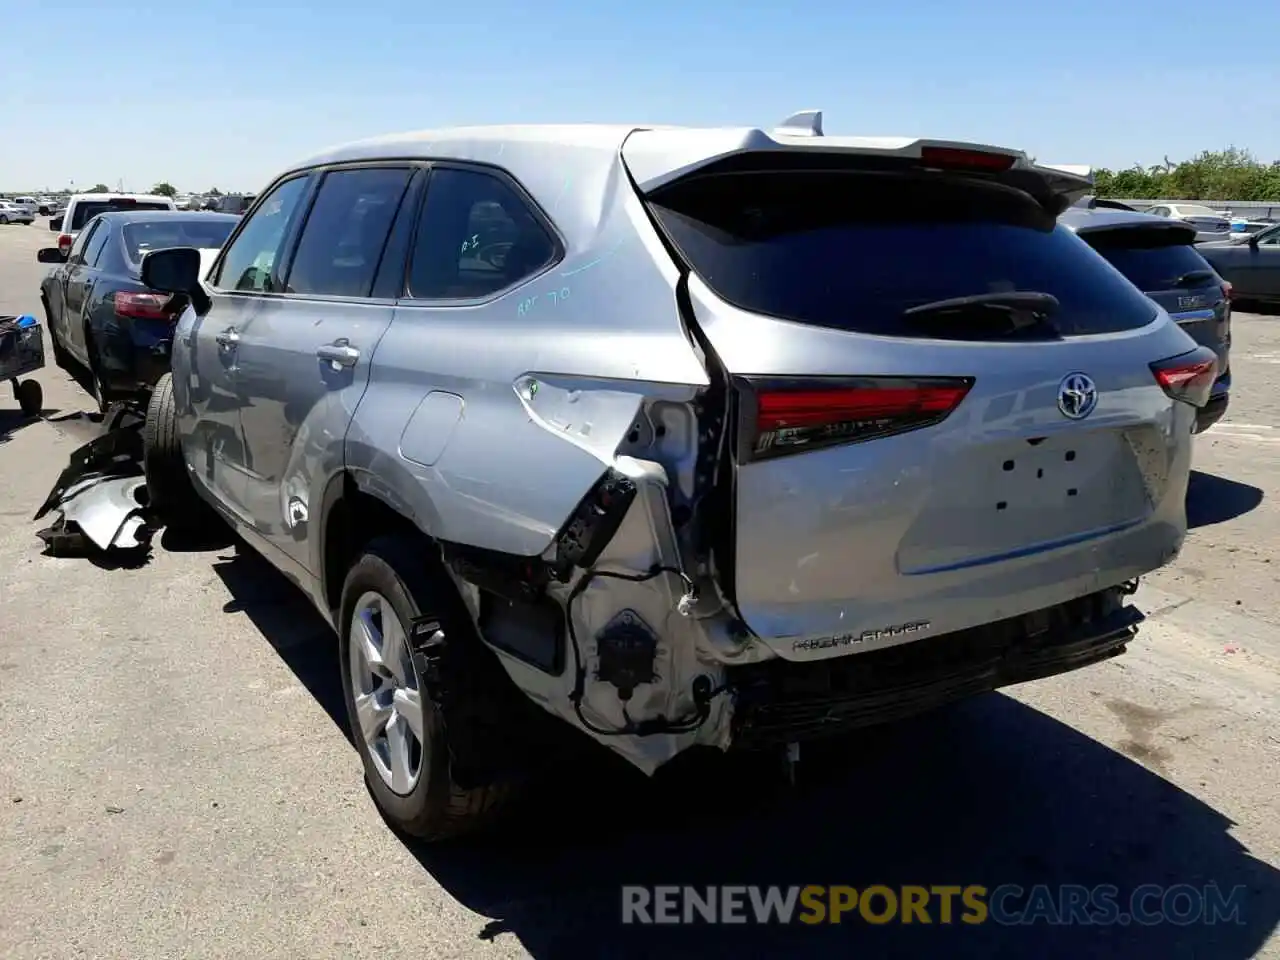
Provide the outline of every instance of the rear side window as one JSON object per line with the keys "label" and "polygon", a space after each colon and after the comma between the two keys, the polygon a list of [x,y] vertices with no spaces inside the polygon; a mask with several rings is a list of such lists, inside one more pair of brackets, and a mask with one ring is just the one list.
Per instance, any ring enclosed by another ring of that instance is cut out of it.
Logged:
{"label": "rear side window", "polygon": [[79,230],[92,218],[104,212],[136,210],[142,211],[151,210],[172,210],[170,203],[151,201],[137,201],[125,198],[100,201],[80,201],[76,203],[72,212],[72,221],[69,226],[64,226],[64,229]]}
{"label": "rear side window", "polygon": [[286,281],[286,293],[357,297],[369,296],[387,238],[412,172],[410,168],[365,168],[330,172],[325,176],[304,226]]}
{"label": "rear side window", "polygon": [[558,245],[516,190],[499,177],[483,172],[440,167],[431,172],[410,269],[409,291],[412,297],[431,299],[476,299],[494,294],[532,276],[551,263],[558,254]]}
{"label": "rear side window", "polygon": [[97,229],[93,231],[90,239],[86,245],[83,255],[83,262],[88,266],[96,266],[103,250],[107,244],[111,231],[110,225],[105,221],[101,221]]}
{"label": "rear side window", "polygon": [[996,185],[952,177],[836,171],[771,171],[692,177],[653,194],[649,203],[662,229],[693,270],[722,298],[744,309],[801,323],[869,334],[906,337],[942,336],[936,327],[927,332],[903,316],[907,309],[951,298],[1014,292],[1048,293],[1060,301],[1052,323],[1064,335],[1096,334],[1139,328],[1155,318],[1156,308],[1082,241],[1024,194]]}
{"label": "rear side window", "polygon": [[1220,282],[1207,262],[1195,249],[1180,237],[1175,238],[1168,236],[1174,231],[1150,229],[1118,229],[1084,234],[1083,239],[1130,280],[1139,289],[1145,292],[1171,290],[1177,288],[1210,287]]}

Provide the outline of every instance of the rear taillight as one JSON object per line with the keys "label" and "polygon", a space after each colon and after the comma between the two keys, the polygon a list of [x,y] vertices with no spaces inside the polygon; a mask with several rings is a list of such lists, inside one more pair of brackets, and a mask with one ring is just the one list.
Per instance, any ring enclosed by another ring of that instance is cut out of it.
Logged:
{"label": "rear taillight", "polygon": [[58,236],[57,243],[59,251],[65,256],[69,251],[75,239],[70,234],[62,233]]}
{"label": "rear taillight", "polygon": [[745,422],[754,426],[748,454],[756,460],[840,444],[862,442],[940,423],[956,409],[972,387],[972,378],[917,378],[877,377],[831,380],[742,380]]}
{"label": "rear taillight", "polygon": [[1218,371],[1218,359],[1216,354],[1207,347],[1200,347],[1195,350],[1151,365],[1155,378],[1167,395],[1174,399],[1201,408],[1208,402]]}
{"label": "rear taillight", "polygon": [[171,321],[176,319],[180,310],[173,294],[117,292],[113,295],[114,311],[118,316],[134,319],[164,320]]}
{"label": "rear taillight", "polygon": [[924,146],[921,150],[921,161],[924,166],[943,169],[977,170],[991,172],[1009,170],[1018,159],[1012,155],[967,149]]}

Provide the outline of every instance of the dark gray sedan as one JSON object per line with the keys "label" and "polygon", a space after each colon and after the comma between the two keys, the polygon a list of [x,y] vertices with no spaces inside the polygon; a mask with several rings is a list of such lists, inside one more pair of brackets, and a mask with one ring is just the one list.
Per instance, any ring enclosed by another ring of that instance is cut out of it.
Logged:
{"label": "dark gray sedan", "polygon": [[115,400],[145,393],[168,368],[174,326],[186,304],[186,297],[158,293],[142,284],[139,273],[143,255],[153,250],[180,246],[217,251],[240,220],[239,216],[167,211],[105,212],[88,221],[68,251],[53,246],[39,250],[37,260],[54,265],[41,283],[41,294],[53,355],[57,365],[69,370],[74,363],[87,371],[98,404],[104,410]]}
{"label": "dark gray sedan", "polygon": [[1221,276],[1232,284],[1235,299],[1276,305],[1280,304],[1280,223],[1253,234],[1228,241],[1201,243],[1196,248]]}

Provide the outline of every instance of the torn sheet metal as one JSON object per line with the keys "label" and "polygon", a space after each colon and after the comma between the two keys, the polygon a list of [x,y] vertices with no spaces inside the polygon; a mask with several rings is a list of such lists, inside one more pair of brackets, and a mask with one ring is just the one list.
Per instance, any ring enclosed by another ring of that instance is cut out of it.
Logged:
{"label": "torn sheet metal", "polygon": [[143,451],[142,432],[146,417],[128,407],[122,406],[113,409],[104,421],[102,433],[73,452],[50,493],[32,519],[39,520],[62,503],[81,482],[96,477],[100,478],[141,476]]}
{"label": "torn sheet metal", "polygon": [[140,546],[136,535],[141,526],[145,495],[145,480],[139,476],[118,478],[104,478],[85,484],[78,485],[74,495],[63,500],[60,505],[65,521],[76,525],[94,545],[103,550],[118,546],[123,548]]}
{"label": "torn sheet metal", "polygon": [[77,449],[33,519],[39,520],[54,509],[62,514],[55,522],[36,534],[46,543],[46,553],[56,556],[82,555],[91,550],[105,551],[113,549],[133,550],[148,547],[153,530],[147,505],[146,484],[142,469],[142,427],[146,419],[135,410],[122,406],[111,411],[104,422],[102,434]]}

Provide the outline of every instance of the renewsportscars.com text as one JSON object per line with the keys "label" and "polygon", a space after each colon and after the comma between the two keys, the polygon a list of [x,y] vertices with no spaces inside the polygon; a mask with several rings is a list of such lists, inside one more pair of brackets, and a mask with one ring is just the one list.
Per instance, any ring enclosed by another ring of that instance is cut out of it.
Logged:
{"label": "renewsportscars.com text", "polygon": [[1204,886],[1143,884],[1124,895],[1116,885],[1037,885],[1030,887],[1008,884],[990,888],[981,885],[825,886],[623,886],[620,916],[624,924],[838,924],[844,922],[876,924],[1122,925],[1241,923],[1245,887],[1237,886],[1226,893],[1213,883]]}

